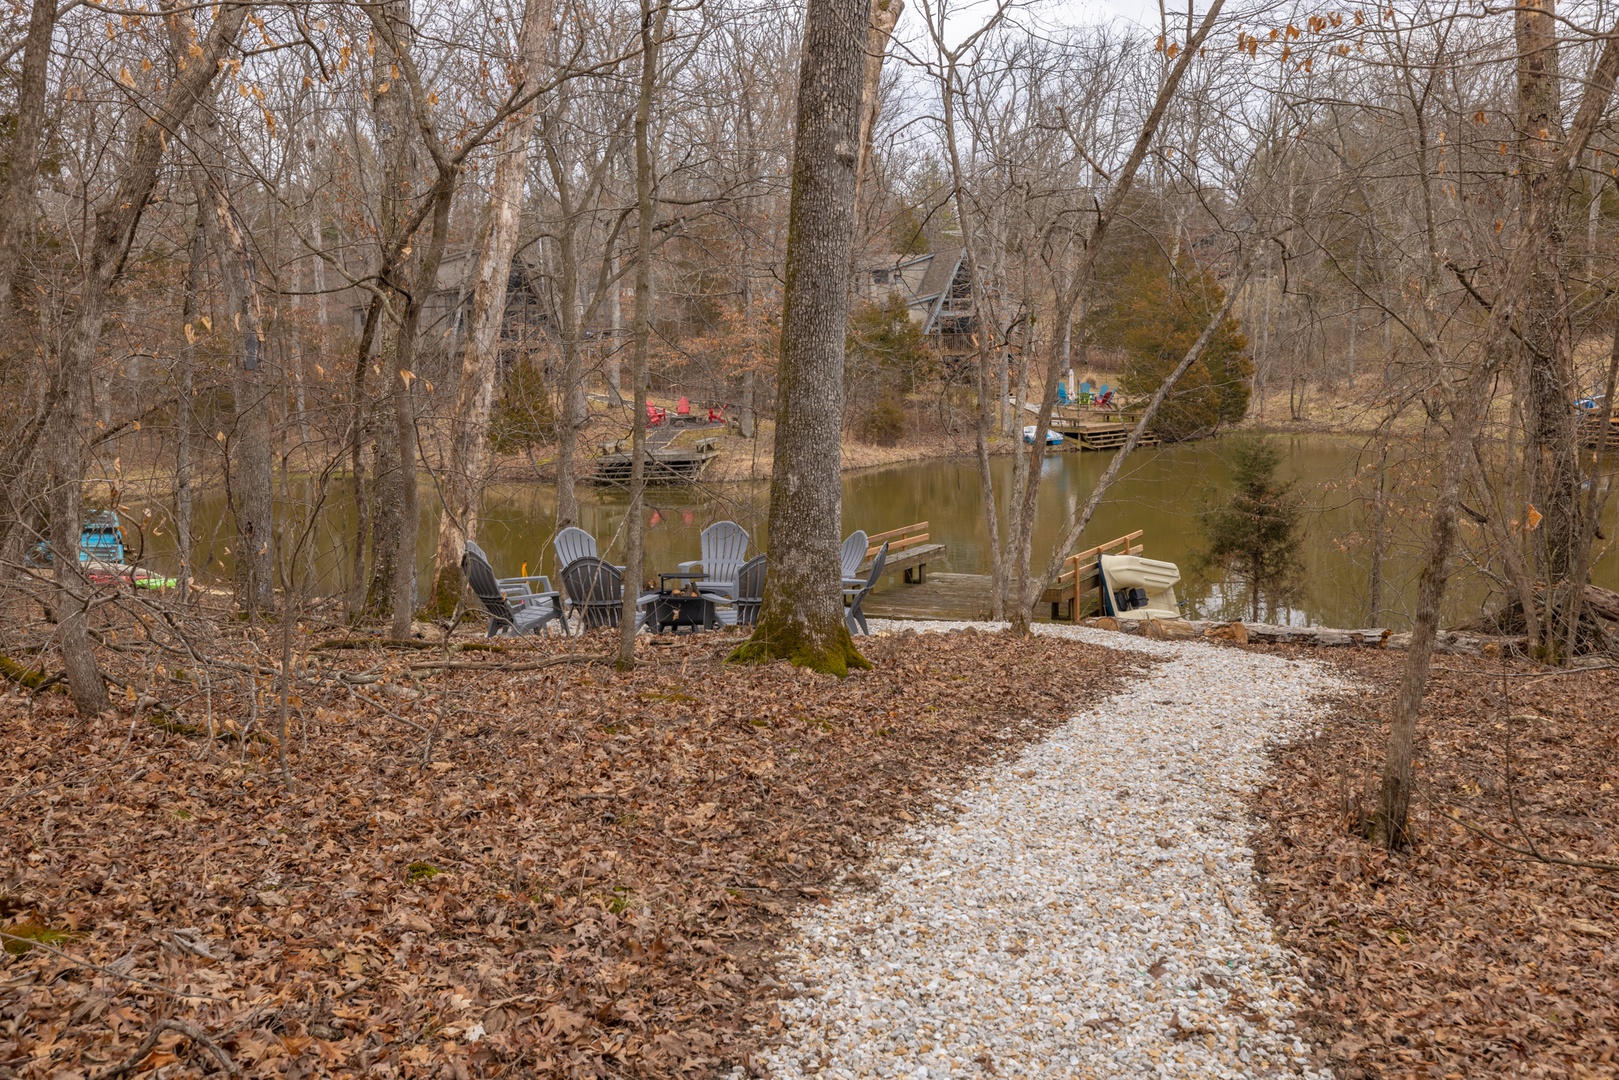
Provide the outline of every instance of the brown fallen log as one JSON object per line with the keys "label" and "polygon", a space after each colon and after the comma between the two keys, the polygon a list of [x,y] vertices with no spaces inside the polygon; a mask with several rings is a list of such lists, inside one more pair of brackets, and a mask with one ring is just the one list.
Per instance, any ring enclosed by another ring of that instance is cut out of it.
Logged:
{"label": "brown fallen log", "polygon": [[[1385,628],[1342,629],[1323,627],[1299,627],[1252,623],[1193,620],[1120,620],[1105,617],[1082,620],[1080,625],[1163,640],[1206,639],[1258,644],[1287,644],[1314,647],[1353,647],[1395,650],[1409,649],[1411,636],[1409,632],[1395,633]],[[1482,656],[1522,653],[1528,648],[1526,636],[1475,634],[1449,630],[1437,633],[1434,648],[1437,653]]]}
{"label": "brown fallen log", "polygon": [[1089,625],[1164,640],[1199,638],[1233,641],[1237,643],[1286,644],[1316,647],[1348,647],[1381,648],[1390,647],[1391,632],[1385,628],[1348,629],[1283,626],[1258,623],[1204,621],[1200,620],[1105,620],[1092,620]]}

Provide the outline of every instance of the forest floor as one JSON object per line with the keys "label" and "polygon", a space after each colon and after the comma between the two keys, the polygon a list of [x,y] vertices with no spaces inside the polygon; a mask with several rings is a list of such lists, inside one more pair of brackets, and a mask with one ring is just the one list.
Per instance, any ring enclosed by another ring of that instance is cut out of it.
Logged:
{"label": "forest floor", "polygon": [[[825,902],[834,883],[859,883],[876,841],[947,806],[967,770],[1005,759],[1066,721],[1079,694],[1104,695],[1153,661],[1069,640],[1015,641],[998,634],[893,635],[861,640],[876,669],[839,680],[787,667],[723,664],[735,635],[639,639],[640,667],[623,675],[604,662],[616,639],[609,632],[456,651],[297,635],[284,776],[277,766],[277,633],[179,616],[189,646],[176,650],[164,623],[107,632],[109,675],[128,688],[115,711],[81,721],[64,695],[0,684],[0,836],[0,929],[0,1077],[200,1076],[225,1064],[247,1076],[669,1076],[758,1067],[755,1054],[779,1027],[772,956],[796,909]],[[53,669],[42,626],[10,617],[6,649]]]}
{"label": "forest floor", "polygon": [[1416,756],[1415,849],[1388,856],[1355,836],[1356,824],[1374,808],[1389,714],[1404,654],[1345,650],[1333,658],[1364,691],[1343,698],[1318,737],[1281,748],[1254,807],[1261,824],[1253,842],[1268,909],[1284,943],[1300,956],[1313,991],[1306,1031],[1341,1080],[1389,1077],[1619,1077],[1619,874],[1572,863],[1619,864],[1619,670],[1572,674],[1454,656],[1438,657],[1421,714]]}

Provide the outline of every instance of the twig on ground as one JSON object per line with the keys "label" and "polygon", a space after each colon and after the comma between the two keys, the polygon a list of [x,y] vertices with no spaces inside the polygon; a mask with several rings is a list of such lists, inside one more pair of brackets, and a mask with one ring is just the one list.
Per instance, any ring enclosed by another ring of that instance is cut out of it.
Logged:
{"label": "twig on ground", "polygon": [[403,723],[420,732],[426,732],[430,730],[425,726],[397,714],[387,708],[380,703],[359,693],[356,689],[350,688],[351,695],[363,702],[377,709],[390,717]]}
{"label": "twig on ground", "polygon": [[109,976],[147,987],[177,998],[191,998],[225,1004],[231,1004],[226,999],[200,992],[179,991],[162,984],[123,973],[111,968],[88,961],[30,937],[24,937],[0,931],[0,938],[29,945],[29,950],[41,949],[75,964]]}
{"label": "twig on ground", "polygon": [[136,1070],[141,1062],[150,1054],[164,1031],[171,1030],[179,1032],[209,1051],[228,1075],[239,1078],[242,1074],[229,1055],[200,1027],[181,1020],[167,1018],[157,1022],[133,1054],[123,1062],[99,1074],[95,1080],[115,1080]]}
{"label": "twig on ground", "polygon": [[1529,859],[1552,865],[1595,870],[1601,872],[1619,872],[1619,864],[1615,864],[1584,860],[1568,859],[1547,855],[1533,848],[1521,848],[1496,838],[1487,830],[1445,809],[1436,809],[1439,814],[1471,832],[1497,846]]}
{"label": "twig on ground", "polygon": [[543,669],[563,664],[583,664],[612,662],[616,657],[604,654],[570,654],[527,663],[506,664],[464,661],[433,661],[409,664],[409,668],[414,671],[443,670],[460,670],[506,672],[513,673]]}

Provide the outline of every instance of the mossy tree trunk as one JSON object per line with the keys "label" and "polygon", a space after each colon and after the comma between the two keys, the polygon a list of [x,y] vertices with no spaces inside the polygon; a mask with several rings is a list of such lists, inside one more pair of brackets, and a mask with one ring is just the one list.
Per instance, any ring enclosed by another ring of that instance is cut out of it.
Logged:
{"label": "mossy tree trunk", "polygon": [[852,667],[869,667],[852,642],[844,622],[839,555],[841,532],[841,430],[844,407],[843,368],[853,234],[862,87],[870,13],[870,0],[808,0],[800,81],[787,246],[777,417],[769,517],[770,559],[760,620],[753,637],[734,654],[734,659],[787,659],[797,665],[842,676]]}

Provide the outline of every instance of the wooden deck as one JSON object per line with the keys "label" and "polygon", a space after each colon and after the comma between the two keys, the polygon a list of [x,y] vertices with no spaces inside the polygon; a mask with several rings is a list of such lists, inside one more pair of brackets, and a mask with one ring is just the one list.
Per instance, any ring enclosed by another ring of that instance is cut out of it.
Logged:
{"label": "wooden deck", "polygon": [[[1097,410],[1093,408],[1065,407],[1059,406],[1053,410],[1048,430],[1062,435],[1065,441],[1074,443],[1079,449],[1102,451],[1118,449],[1124,445],[1138,418],[1137,414],[1124,410]],[[1148,430],[1137,445],[1157,445],[1160,441],[1159,436]],[[1024,408],[1029,413],[1038,414],[1038,406],[1025,401]]]}
{"label": "wooden deck", "polygon": [[[1601,434],[1601,417],[1596,415],[1588,415],[1580,419],[1580,433],[1581,441],[1585,447],[1595,449]],[[1609,430],[1606,442],[1607,450],[1619,450],[1619,413],[1609,418]]]}
{"label": "wooden deck", "polygon": [[907,619],[945,619],[988,620],[991,609],[991,577],[987,575],[935,572],[923,583],[908,585],[902,588],[879,588],[869,595],[863,605],[865,612],[872,617]]}
{"label": "wooden deck", "polygon": [[[691,448],[648,449],[645,464],[645,479],[648,484],[694,483],[699,479],[710,461],[719,456],[714,439],[700,439]],[[604,453],[596,459],[596,467],[589,480],[602,484],[628,485],[631,479],[632,455],[625,452]]]}
{"label": "wooden deck", "polygon": [[[905,619],[983,620],[990,618],[992,583],[990,575],[936,572],[923,580],[919,572],[916,582],[904,588],[875,589],[865,602],[867,614],[879,617]],[[1139,530],[1072,555],[1065,562],[1065,569],[1055,585],[1043,593],[1036,615],[1056,621],[1077,621],[1088,609],[1101,610],[1096,558],[1100,554],[1141,554],[1145,548],[1138,542],[1144,534]],[[906,581],[913,581],[908,571]]]}

